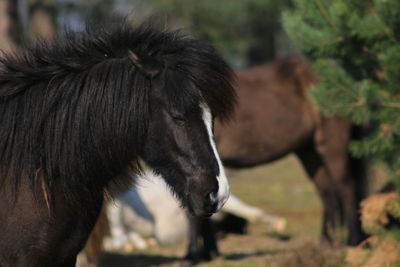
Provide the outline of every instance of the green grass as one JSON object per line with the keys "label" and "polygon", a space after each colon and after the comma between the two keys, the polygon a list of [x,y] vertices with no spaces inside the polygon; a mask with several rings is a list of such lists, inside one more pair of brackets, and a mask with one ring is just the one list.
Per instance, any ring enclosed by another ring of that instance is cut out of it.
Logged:
{"label": "green grass", "polygon": [[246,202],[259,207],[270,213],[285,217],[288,221],[288,232],[295,237],[300,236],[304,236],[316,238],[319,237],[320,229],[321,207],[320,201],[316,193],[314,186],[311,181],[306,175],[297,159],[293,155],[273,163],[250,169],[235,171],[228,171],[232,190],[233,193]]}
{"label": "green grass", "polygon": [[[219,241],[220,256],[211,262],[200,264],[199,267],[249,267],[284,266],[289,262],[299,262],[303,260],[295,257],[302,254],[307,255],[307,259],[314,253],[325,255],[325,249],[320,247],[321,204],[313,185],[294,156],[289,156],[279,161],[258,167],[236,171],[228,169],[228,174],[231,186],[231,191],[242,200],[250,204],[261,208],[268,213],[281,216],[287,219],[288,223],[287,234],[290,240],[283,240],[274,236],[268,235],[265,225],[258,223],[250,225],[248,235],[230,235]],[[170,247],[152,247],[145,251],[138,251],[128,255],[114,255],[113,259],[109,254],[106,266],[114,267],[141,266],[179,266],[178,258],[183,256],[186,251],[186,243]],[[332,266],[323,264],[317,266]],[[312,252],[303,253],[302,250]],[[305,266],[297,263],[297,266]]]}
{"label": "green grass", "polygon": [[219,242],[221,257],[210,263],[206,263],[199,266],[221,267],[236,266],[244,267],[251,266],[257,267],[272,266],[281,266],[284,260],[291,255],[298,249],[303,247],[305,243],[309,243],[313,246],[319,246],[321,218],[321,204],[313,185],[295,156],[289,156],[279,161],[258,167],[236,171],[228,170],[232,193],[248,203],[261,208],[270,214],[282,216],[287,219],[288,223],[287,235],[291,238],[287,241],[278,239],[267,234],[262,224],[255,224],[250,227],[248,236],[231,236]]}

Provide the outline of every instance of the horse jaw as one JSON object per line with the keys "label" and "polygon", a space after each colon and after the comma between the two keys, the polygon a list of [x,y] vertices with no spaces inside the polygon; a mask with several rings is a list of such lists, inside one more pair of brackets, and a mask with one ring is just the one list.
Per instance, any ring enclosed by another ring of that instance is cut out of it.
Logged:
{"label": "horse jaw", "polygon": [[218,163],[219,171],[219,175],[216,177],[218,181],[218,192],[217,197],[218,205],[217,210],[220,210],[228,199],[230,192],[228,180],[223,166],[218,153],[216,147],[213,136],[212,129],[212,116],[209,107],[205,105],[202,105],[201,108],[203,112],[203,116],[202,117],[206,127],[209,138],[210,144],[213,150],[216,159]]}

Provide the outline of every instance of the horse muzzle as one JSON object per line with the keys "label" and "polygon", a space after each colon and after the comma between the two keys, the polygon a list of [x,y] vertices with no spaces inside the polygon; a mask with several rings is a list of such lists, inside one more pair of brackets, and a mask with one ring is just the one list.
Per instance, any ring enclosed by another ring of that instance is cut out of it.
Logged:
{"label": "horse muzzle", "polygon": [[193,193],[188,196],[187,206],[189,211],[191,215],[196,216],[208,217],[212,215],[213,213],[217,212],[222,205],[218,197],[218,192],[207,192],[209,193],[201,194],[195,194]]}

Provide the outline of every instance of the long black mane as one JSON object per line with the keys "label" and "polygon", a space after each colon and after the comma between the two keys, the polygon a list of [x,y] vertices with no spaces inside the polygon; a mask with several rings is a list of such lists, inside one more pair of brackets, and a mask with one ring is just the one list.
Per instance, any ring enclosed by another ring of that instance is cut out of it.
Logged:
{"label": "long black mane", "polygon": [[[63,185],[65,194],[73,198],[74,188],[103,188],[110,183],[110,179],[123,175],[129,165],[130,171],[139,171],[139,158],[147,132],[147,125],[152,108],[151,93],[153,80],[157,79],[161,89],[166,91],[170,107],[186,107],[196,103],[207,103],[214,116],[225,118],[233,110],[235,95],[230,83],[232,72],[211,47],[177,32],[160,30],[148,25],[136,26],[121,25],[107,28],[90,27],[83,33],[67,32],[56,40],[25,47],[19,54],[3,56],[0,61],[0,187],[10,183],[16,190],[25,176],[33,187],[43,183],[50,192],[54,184]],[[163,73],[157,77],[153,73]]]}

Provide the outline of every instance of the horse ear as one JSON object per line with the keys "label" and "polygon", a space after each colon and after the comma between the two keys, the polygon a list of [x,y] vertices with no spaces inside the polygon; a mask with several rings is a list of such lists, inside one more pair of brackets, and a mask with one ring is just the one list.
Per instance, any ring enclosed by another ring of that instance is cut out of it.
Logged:
{"label": "horse ear", "polygon": [[134,51],[128,50],[128,57],[134,65],[139,70],[145,74],[145,75],[151,79],[152,79],[159,75],[161,72],[164,66],[165,65],[161,62],[157,60],[147,56],[141,56],[141,59],[136,53],[132,52]]}

